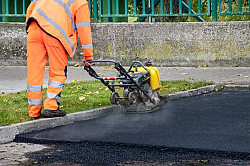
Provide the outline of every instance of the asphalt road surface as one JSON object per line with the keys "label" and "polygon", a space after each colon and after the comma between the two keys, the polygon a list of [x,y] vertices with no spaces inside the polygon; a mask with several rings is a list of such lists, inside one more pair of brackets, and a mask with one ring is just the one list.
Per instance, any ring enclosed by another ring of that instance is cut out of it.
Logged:
{"label": "asphalt road surface", "polygon": [[169,101],[157,111],[151,113],[137,114],[129,114],[119,111],[100,118],[81,122],[48,130],[21,135],[17,137],[16,141],[20,141],[38,143],[42,143],[52,145],[52,149],[41,152],[29,154],[30,162],[34,162],[39,165],[54,164],[65,165],[63,164],[80,165],[250,165],[250,91],[233,92],[227,91],[223,91],[204,96],[199,96]]}

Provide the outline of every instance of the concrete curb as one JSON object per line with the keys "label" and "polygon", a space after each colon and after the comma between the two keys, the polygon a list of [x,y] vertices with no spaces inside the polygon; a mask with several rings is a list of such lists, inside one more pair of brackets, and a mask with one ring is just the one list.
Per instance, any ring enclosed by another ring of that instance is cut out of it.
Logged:
{"label": "concrete curb", "polygon": [[250,85],[234,85],[218,84],[214,84],[216,85],[211,85],[195,89],[190,89],[192,90],[178,92],[162,96],[161,97],[165,100],[170,100],[182,98],[187,97],[195,96],[203,94],[207,94],[212,92],[224,90],[236,91],[243,90],[243,91],[250,90]]}
{"label": "concrete curb", "polygon": [[250,85],[225,85],[224,88],[226,90],[250,90]]}
{"label": "concrete curb", "polygon": [[107,107],[99,108],[91,110],[74,113],[69,114],[62,118],[62,117],[43,119],[35,120],[22,123],[14,124],[13,125],[0,127],[0,143],[6,143],[10,142],[14,140],[16,135],[18,134],[22,134],[31,132],[38,131],[50,128],[54,128],[54,127],[66,125],[80,121],[93,119],[99,117],[103,116],[106,114],[111,112],[117,108],[117,106],[109,106]]}
{"label": "concrete curb", "polygon": [[[38,131],[59,126],[67,125],[73,123],[80,121],[93,119],[99,117],[103,116],[106,114],[110,113],[119,108],[116,106],[110,106],[108,107],[98,108],[96,109],[69,114],[62,118],[60,117],[56,118],[42,119],[15,124],[8,126],[6,126],[0,127],[0,144],[2,143],[6,143],[10,142],[14,140],[16,135],[18,134],[22,134],[31,132]],[[187,97],[195,96],[203,94],[207,94],[215,91],[219,91],[224,89],[227,90],[250,90],[250,85],[232,85],[218,84],[216,85],[211,85],[199,88],[186,91],[177,92],[175,93],[162,96],[161,97],[164,101],[182,98]]]}
{"label": "concrete curb", "polygon": [[162,96],[164,100],[170,100],[182,98],[187,97],[196,96],[198,95],[210,93],[218,89],[219,90],[223,89],[220,87],[222,86],[214,85],[208,85],[210,86],[200,87],[202,88],[193,89],[185,91],[178,92]]}

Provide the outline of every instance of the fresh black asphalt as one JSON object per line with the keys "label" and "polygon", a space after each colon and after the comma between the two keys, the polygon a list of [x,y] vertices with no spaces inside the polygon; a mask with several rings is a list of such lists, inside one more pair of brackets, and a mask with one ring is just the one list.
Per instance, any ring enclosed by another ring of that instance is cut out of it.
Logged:
{"label": "fresh black asphalt", "polygon": [[[119,111],[100,118],[81,122],[69,125],[23,135],[19,135],[16,140],[40,143],[48,143],[57,145],[57,150],[51,151],[51,162],[56,162],[54,156],[58,159],[57,162],[68,163],[77,163],[89,165],[110,165],[119,163],[140,161],[147,162],[156,162],[158,163],[168,161],[204,161],[204,158],[215,162],[210,164],[215,166],[217,161],[223,165],[226,163],[239,162],[246,161],[249,165],[250,157],[250,91],[224,91],[203,96],[199,96],[169,101],[157,111],[150,113],[139,114],[131,113],[130,114]],[[30,155],[30,157],[38,160],[38,156],[49,162],[45,151],[42,155]],[[64,157],[66,153],[68,157]]]}

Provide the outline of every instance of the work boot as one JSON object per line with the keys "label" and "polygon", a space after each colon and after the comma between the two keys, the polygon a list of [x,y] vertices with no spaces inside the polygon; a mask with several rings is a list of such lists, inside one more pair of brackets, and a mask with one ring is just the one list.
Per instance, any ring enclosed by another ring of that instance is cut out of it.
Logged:
{"label": "work boot", "polygon": [[44,110],[42,114],[42,117],[46,118],[61,117],[65,116],[66,114],[67,113],[63,110],[58,110],[60,109],[56,110]]}

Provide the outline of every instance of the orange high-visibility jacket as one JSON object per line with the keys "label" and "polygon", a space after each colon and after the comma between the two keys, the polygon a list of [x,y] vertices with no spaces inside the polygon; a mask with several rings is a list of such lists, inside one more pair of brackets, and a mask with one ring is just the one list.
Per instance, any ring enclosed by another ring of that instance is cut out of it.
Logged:
{"label": "orange high-visibility jacket", "polygon": [[80,42],[82,46],[82,50],[84,55],[84,59],[88,60],[92,60],[93,53],[93,49],[91,33],[90,20],[90,14],[88,6],[88,2],[85,0],[33,0],[29,6],[27,10],[26,21],[26,30],[28,30],[29,25],[34,19],[38,23],[39,27],[48,34],[56,38],[60,41],[71,58],[73,58],[76,49],[77,41],[77,35],[79,36]]}

